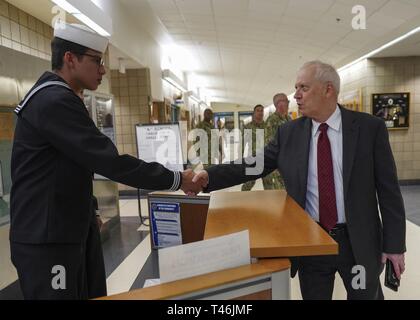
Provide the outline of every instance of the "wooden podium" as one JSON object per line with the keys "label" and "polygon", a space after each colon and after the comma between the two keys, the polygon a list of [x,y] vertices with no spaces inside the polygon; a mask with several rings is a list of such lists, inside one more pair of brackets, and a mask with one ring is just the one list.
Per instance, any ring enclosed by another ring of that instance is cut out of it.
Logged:
{"label": "wooden podium", "polygon": [[289,257],[338,254],[338,244],[315,222],[309,216],[285,191],[257,191],[255,192],[245,192],[215,193],[211,196],[204,239],[208,239],[246,230],[250,231],[251,256],[256,258],[273,257]]}
{"label": "wooden podium", "polygon": [[[105,298],[107,300],[121,299],[125,300],[140,299],[290,299],[290,260],[286,257],[294,257],[314,255],[332,255],[338,253],[338,245],[303,209],[298,206],[296,202],[283,191],[258,191],[254,192],[216,192],[211,194],[204,236],[204,240],[245,230],[249,230],[250,235],[251,257],[257,258],[253,264],[194,277]],[[195,226],[199,229],[203,226]]]}

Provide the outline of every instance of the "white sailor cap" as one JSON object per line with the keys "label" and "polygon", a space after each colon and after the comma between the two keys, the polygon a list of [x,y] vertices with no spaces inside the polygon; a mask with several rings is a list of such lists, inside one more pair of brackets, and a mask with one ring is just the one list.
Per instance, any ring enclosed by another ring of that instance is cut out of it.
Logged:
{"label": "white sailor cap", "polygon": [[59,22],[55,25],[54,32],[54,37],[55,37],[75,43],[86,47],[99,52],[103,53],[105,52],[109,42],[109,39],[98,34],[89,28],[83,25],[75,24],[68,24],[63,22]]}

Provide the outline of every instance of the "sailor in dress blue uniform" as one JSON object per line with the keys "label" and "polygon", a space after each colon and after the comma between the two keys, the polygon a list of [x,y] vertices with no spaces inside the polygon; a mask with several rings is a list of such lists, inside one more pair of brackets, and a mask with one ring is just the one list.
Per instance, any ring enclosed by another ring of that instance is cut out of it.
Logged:
{"label": "sailor in dress blue uniform", "polygon": [[88,235],[92,220],[92,176],[94,172],[120,183],[136,188],[151,190],[179,190],[182,182],[182,173],[170,171],[158,163],[147,163],[128,155],[120,155],[112,141],[98,130],[91,118],[79,94],[83,89],[96,90],[105,72],[102,56],[108,45],[107,39],[82,26],[63,24],[55,29],[52,44],[52,72],[45,72],[16,109],[17,119],[12,156],[11,223],[10,236],[12,261],[17,270],[22,291],[26,299],[85,299],[89,297],[86,281],[86,261]]}

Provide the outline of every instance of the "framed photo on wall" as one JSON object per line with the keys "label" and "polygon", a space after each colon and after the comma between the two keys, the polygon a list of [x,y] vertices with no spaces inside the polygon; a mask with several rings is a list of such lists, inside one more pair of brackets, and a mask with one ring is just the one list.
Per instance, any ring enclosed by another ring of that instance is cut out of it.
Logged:
{"label": "framed photo on wall", "polygon": [[388,129],[409,129],[409,121],[410,93],[381,93],[379,94],[372,94],[372,114],[383,119]]}

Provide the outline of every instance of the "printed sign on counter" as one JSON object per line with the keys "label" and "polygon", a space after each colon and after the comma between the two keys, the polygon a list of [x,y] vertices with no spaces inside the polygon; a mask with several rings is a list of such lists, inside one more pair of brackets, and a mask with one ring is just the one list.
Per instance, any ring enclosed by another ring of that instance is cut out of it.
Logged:
{"label": "printed sign on counter", "polygon": [[180,214],[180,203],[173,203],[151,202],[150,206],[151,214],[151,220],[153,236],[153,242],[155,247],[162,248],[174,246],[182,244],[182,236]]}
{"label": "printed sign on counter", "polygon": [[160,279],[161,283],[169,282],[209,273],[250,264],[251,260],[250,253],[250,249],[249,230],[211,239],[159,250],[159,263]]}

